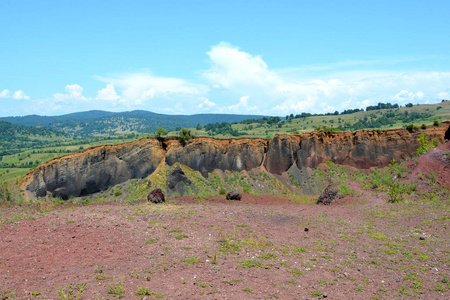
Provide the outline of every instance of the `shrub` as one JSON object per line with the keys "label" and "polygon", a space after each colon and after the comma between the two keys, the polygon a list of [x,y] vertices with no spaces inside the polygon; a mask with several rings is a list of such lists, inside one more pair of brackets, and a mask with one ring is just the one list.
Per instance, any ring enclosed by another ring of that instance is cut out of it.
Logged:
{"label": "shrub", "polygon": [[410,124],[406,126],[406,130],[410,131],[408,132],[413,132],[418,130],[419,128],[413,124]]}
{"label": "shrub", "polygon": [[419,143],[419,148],[417,151],[417,155],[420,155],[440,145],[440,141],[435,138],[430,141],[428,135],[424,133],[421,133],[418,138],[417,140]]}

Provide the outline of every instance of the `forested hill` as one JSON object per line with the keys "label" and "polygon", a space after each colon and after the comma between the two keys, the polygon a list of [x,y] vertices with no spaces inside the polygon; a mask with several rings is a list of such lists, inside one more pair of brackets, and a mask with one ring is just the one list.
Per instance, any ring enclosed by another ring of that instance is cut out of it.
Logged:
{"label": "forested hill", "polygon": [[12,124],[8,122],[0,120],[0,160],[3,155],[5,155],[17,152],[22,149],[47,145],[50,141],[54,142],[59,141],[63,141],[67,139],[66,133],[49,128],[42,128]]}
{"label": "forested hill", "polygon": [[159,114],[147,111],[139,110],[119,113],[95,110],[75,113],[58,116],[47,116],[31,115],[20,117],[5,117],[0,119],[18,125],[36,126],[58,130],[67,133],[85,137],[105,135],[121,135],[129,133],[134,133],[155,132],[159,126],[169,131],[187,127],[195,127],[199,124],[202,126],[209,123],[222,122],[239,122],[251,118],[260,118],[264,116],[246,115],[220,114],[173,115]]}

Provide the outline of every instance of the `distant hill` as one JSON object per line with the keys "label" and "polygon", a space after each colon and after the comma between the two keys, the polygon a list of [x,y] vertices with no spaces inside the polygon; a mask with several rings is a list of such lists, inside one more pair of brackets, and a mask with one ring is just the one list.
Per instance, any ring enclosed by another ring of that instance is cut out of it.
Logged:
{"label": "distant hill", "polygon": [[0,118],[1,121],[6,121],[17,125],[34,126],[62,131],[66,133],[85,137],[115,135],[121,135],[131,133],[136,133],[155,132],[158,127],[162,127],[168,131],[176,130],[180,128],[195,127],[199,124],[203,126],[208,123],[223,122],[239,122],[251,118],[261,118],[264,116],[225,114],[207,114],[185,115],[171,115],[159,114],[147,111],[139,110],[124,112],[111,112],[94,110],[92,111],[80,112],[57,116],[47,116],[31,115],[20,117],[6,117]]}
{"label": "distant hill", "polygon": [[60,131],[49,128],[43,128],[28,126],[18,125],[3,121],[0,120],[0,158],[4,155],[15,153],[25,148],[36,147],[47,145],[51,141],[62,141],[67,139],[66,134]]}

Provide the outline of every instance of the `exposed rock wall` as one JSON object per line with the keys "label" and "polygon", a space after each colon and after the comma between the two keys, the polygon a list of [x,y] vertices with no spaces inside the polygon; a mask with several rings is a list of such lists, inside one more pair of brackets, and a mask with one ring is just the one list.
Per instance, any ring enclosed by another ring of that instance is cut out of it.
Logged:
{"label": "exposed rock wall", "polygon": [[81,196],[91,194],[106,189],[111,186],[121,183],[132,178],[142,178],[146,177],[155,171],[156,167],[164,160],[164,151],[159,142],[155,140],[147,139],[115,146],[101,146],[93,148],[71,155],[55,159],[40,165],[29,175],[29,182],[25,188],[39,198],[46,195],[48,191],[55,197],[61,197],[65,199],[71,196]]}
{"label": "exposed rock wall", "polygon": [[[153,173],[159,164],[164,163],[172,165],[178,162],[200,172],[204,175],[217,169],[235,171],[240,171],[263,167],[270,173],[279,175],[285,172],[295,164],[299,169],[312,168],[328,160],[338,164],[343,164],[361,168],[384,167],[392,160],[414,155],[418,147],[417,138],[420,132],[411,133],[405,130],[390,130],[388,131],[359,131],[354,133],[346,132],[328,134],[324,132],[312,132],[299,136],[281,135],[269,140],[261,139],[240,139],[218,140],[210,138],[199,138],[188,141],[184,146],[176,139],[170,139],[160,142],[155,139],[146,139],[113,146],[100,146],[50,161],[42,164],[29,174],[24,187],[31,196],[42,197],[48,193],[64,198],[91,194],[134,178],[143,178]],[[443,141],[448,133],[450,123],[445,123],[438,127],[429,128],[423,131],[429,136]]]}

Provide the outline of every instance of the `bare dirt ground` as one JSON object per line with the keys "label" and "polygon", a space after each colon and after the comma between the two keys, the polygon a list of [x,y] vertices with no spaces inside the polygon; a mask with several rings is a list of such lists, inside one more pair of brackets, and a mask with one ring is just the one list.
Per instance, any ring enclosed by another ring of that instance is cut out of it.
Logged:
{"label": "bare dirt ground", "polygon": [[0,267],[0,299],[160,299],[410,299],[450,299],[450,286],[449,201],[424,201],[417,199],[408,200],[400,204],[388,204],[386,195],[360,190],[356,182],[349,182],[357,192],[357,196],[343,198],[329,206],[320,206],[313,203],[315,199],[289,199],[282,196],[264,196],[244,195],[243,201],[226,201],[224,196],[205,199],[194,197],[181,197],[158,205],[142,202],[135,205],[120,203],[98,203],[86,205],[39,203],[33,206],[0,208]]}

